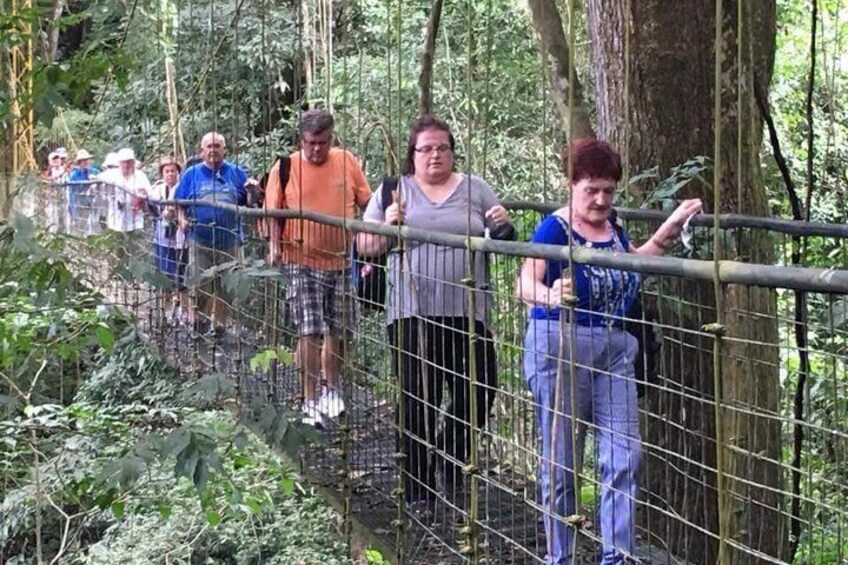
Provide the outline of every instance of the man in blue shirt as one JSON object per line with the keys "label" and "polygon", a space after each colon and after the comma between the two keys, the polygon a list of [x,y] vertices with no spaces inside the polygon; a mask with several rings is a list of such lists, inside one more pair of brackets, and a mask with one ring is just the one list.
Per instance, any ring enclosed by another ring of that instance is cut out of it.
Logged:
{"label": "man in blue shirt", "polygon": [[74,230],[85,231],[87,224],[91,224],[90,217],[94,211],[94,197],[96,190],[88,181],[92,180],[101,172],[98,168],[91,165],[92,155],[84,149],[80,149],[76,154],[75,165],[69,174],[68,197],[68,211],[70,219],[70,225]]}
{"label": "man in blue shirt", "polygon": [[237,213],[217,206],[223,204],[243,206],[248,204],[249,189],[255,183],[242,168],[224,159],[227,143],[222,135],[214,131],[206,134],[201,141],[202,162],[190,167],[183,173],[174,197],[179,200],[192,200],[195,204],[181,206],[179,210],[180,223],[190,242],[189,268],[197,293],[198,318],[195,323],[197,330],[206,332],[213,331],[219,335],[223,333],[228,315],[227,297],[218,277],[206,274],[209,269],[230,262],[239,261],[242,236],[241,221]]}

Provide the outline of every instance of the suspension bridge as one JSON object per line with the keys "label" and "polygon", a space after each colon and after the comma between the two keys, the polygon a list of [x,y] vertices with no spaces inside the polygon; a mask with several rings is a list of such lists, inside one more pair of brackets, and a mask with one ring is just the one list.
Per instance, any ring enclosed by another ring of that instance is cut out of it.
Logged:
{"label": "suspension bridge", "polygon": [[[214,128],[233,140],[230,158],[260,176],[278,154],[297,149],[293,125],[307,108],[324,107],[338,116],[337,144],[362,157],[370,180],[399,171],[406,125],[422,112],[448,115],[457,140],[457,170],[489,179],[508,195],[535,196],[534,202],[503,199],[519,235],[513,242],[328,216],[297,206],[277,211],[224,204],[210,206],[236,214],[245,230],[239,256],[197,276],[222,280],[207,297],[192,289],[190,303],[211,298],[225,302],[231,317],[221,333],[200,333],[173,320],[175,287],[156,270],[150,223],[130,236],[103,229],[102,204],[124,189],[96,180],[85,183],[88,198],[71,204],[67,182],[46,182],[33,173],[40,158],[35,131],[37,90],[29,0],[10,4],[20,37],[7,51],[10,122],[4,154],[3,217],[12,226],[32,221],[88,286],[132,316],[142,333],[183,373],[193,378],[219,373],[235,384],[234,408],[241,420],[259,428],[282,430],[297,418],[304,398],[292,351],[298,339],[291,322],[291,281],[285,270],[268,264],[268,239],[258,220],[302,220],[310,230],[342,229],[345,234],[368,233],[393,238],[396,253],[426,245],[428,262],[458,249],[469,256],[464,280],[467,311],[489,302],[491,338],[465,328],[468,344],[490,338],[497,356],[497,373],[491,417],[482,424],[467,423],[472,444],[467,461],[457,461],[441,442],[414,436],[435,466],[459,462],[466,488],[451,492],[442,476],[425,513],[405,499],[404,443],[411,436],[402,424],[405,392],[383,312],[350,291],[343,300],[358,316],[342,366],[343,415],[297,454],[302,472],[340,512],[348,547],[366,543],[397,563],[543,563],[550,549],[544,519],[566,522],[577,540],[573,563],[596,563],[604,545],[599,507],[603,489],[594,422],[574,422],[590,429],[585,455],[574,474],[578,508],[568,516],[540,502],[541,430],[523,366],[528,308],[516,295],[516,277],[527,257],[640,273],[639,316],[613,322],[656,336],[652,376],[638,382],[642,457],[635,517],[636,543],[628,558],[643,563],[842,563],[848,558],[845,466],[848,381],[848,225],[812,221],[811,179],[806,203],[796,194],[776,137],[766,94],[774,53],[774,14],[765,6],[683,4],[700,15],[691,31],[693,49],[711,56],[693,60],[686,84],[692,99],[685,118],[676,113],[687,94],[676,92],[661,109],[644,114],[660,94],[674,89],[635,76],[646,64],[637,32],[658,33],[635,23],[652,8],[635,0],[586,2],[595,77],[595,108],[590,112],[574,59],[581,16],[574,3],[532,2],[513,13],[491,0],[448,7],[439,36],[443,2],[434,1],[424,16],[404,2],[344,3],[317,1],[158,2],[155,7],[133,3],[121,17],[116,44],[132,50],[134,25],[157,39],[157,98],[139,123],[128,123],[121,141],[136,147],[146,166],[165,154],[185,162],[196,135]],[[677,244],[665,258],[529,243],[536,225],[560,206],[559,174],[551,164],[564,140],[593,134],[620,144],[627,184],[646,204],[616,210],[632,242],[645,241],[669,214],[658,208],[684,196],[702,196],[711,212],[692,218],[691,250]],[[531,85],[502,79],[498,32],[512,23],[505,13],[531,21],[542,60]],[[793,220],[770,217],[758,161],[762,129],[766,128],[792,200]],[[655,75],[673,83],[675,58],[689,57],[686,47],[651,36],[660,52]],[[121,105],[120,78],[110,66],[102,78],[92,115]],[[521,145],[499,132],[499,116],[512,104],[539,115],[523,116]],[[56,120],[74,153],[97,136],[94,119],[73,136],[60,107]],[[448,394],[440,405],[429,401],[441,430],[450,416]],[[490,280],[476,287],[474,266],[480,257]],[[187,45],[201,41],[207,53],[193,61]],[[423,45],[412,58],[406,48],[424,29]],[[192,206],[192,201],[144,199],[147,203]],[[469,394],[470,414],[486,410]],[[382,17],[380,30],[366,27],[376,13]],[[239,47],[255,59],[241,68]],[[475,369],[469,377],[468,389],[481,386]],[[807,264],[812,249],[827,261]],[[205,22],[192,36],[186,22]],[[271,55],[288,60],[277,68]]]}

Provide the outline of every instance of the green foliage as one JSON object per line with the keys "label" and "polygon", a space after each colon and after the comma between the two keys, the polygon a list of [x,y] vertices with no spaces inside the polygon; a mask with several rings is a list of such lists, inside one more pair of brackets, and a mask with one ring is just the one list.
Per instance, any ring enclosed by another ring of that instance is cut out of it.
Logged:
{"label": "green foliage", "polygon": [[179,373],[140,342],[134,332],[130,331],[118,342],[114,354],[105,356],[100,363],[81,386],[77,397],[78,401],[112,407],[130,404],[139,404],[151,406],[174,406],[179,405],[180,392],[183,386]]}
{"label": "green foliage", "polygon": [[[338,516],[297,483],[297,479],[266,441],[292,451],[305,440],[287,415],[267,406],[244,419],[263,435],[258,435],[223,408],[231,404],[234,383],[218,373],[189,381],[142,341],[132,327],[113,311],[104,317],[100,307],[103,298],[85,288],[59,259],[56,251],[41,244],[28,221],[16,220],[15,229],[0,224],[0,353],[0,374],[3,378],[0,424],[0,552],[5,562],[59,561],[85,563],[217,562],[250,563],[346,563]],[[69,362],[80,371],[73,374],[79,386],[55,389],[68,378]]]}
{"label": "green foliage", "polygon": [[102,300],[97,294],[79,285],[55,251],[43,243],[33,230],[31,220],[16,215],[12,226],[0,224],[0,376],[14,393],[12,402],[59,402],[74,395],[72,373],[93,364],[102,351],[112,351],[117,334],[126,323],[120,316],[102,317],[95,308]]}
{"label": "green foliage", "polygon": [[[3,438],[26,438],[32,429],[58,428],[65,432],[52,457],[43,463],[39,493],[32,482],[11,490],[0,506],[0,546],[10,558],[32,546],[36,514],[41,511],[48,555],[65,551],[82,563],[157,562],[169,551],[176,562],[234,557],[236,563],[286,563],[295,558],[304,562],[345,563],[342,541],[335,534],[339,518],[304,489],[296,489],[291,472],[259,438],[238,425],[228,412],[167,411],[142,407],[111,409],[80,404],[64,408],[46,409],[3,429]],[[59,540],[57,534],[67,521],[73,525],[74,537]],[[253,535],[242,535],[247,528]]]}
{"label": "green foliage", "polygon": [[659,167],[654,167],[646,171],[641,172],[630,178],[628,183],[631,188],[645,183],[653,187],[641,203],[639,207],[648,208],[659,203],[663,209],[673,210],[679,200],[677,196],[679,192],[691,183],[696,182],[708,190],[712,190],[712,186],[705,176],[712,174],[712,161],[709,157],[698,156],[670,169],[666,178],[660,178]]}
{"label": "green foliage", "polygon": [[259,352],[252,357],[249,363],[249,367],[251,371],[268,371],[272,361],[277,361],[285,365],[290,365],[294,362],[293,355],[289,349],[281,346],[276,348],[270,348]]}
{"label": "green foliage", "polygon": [[[848,34],[848,23],[844,16],[844,4],[836,0],[819,1],[819,18],[816,61],[817,72],[813,92],[814,147],[813,163],[814,189],[810,213],[812,220],[843,223],[848,219],[848,196],[844,189],[848,167],[848,97],[848,69],[844,61],[845,39]],[[803,201],[806,196],[807,174],[806,168],[808,127],[805,112],[810,65],[810,13],[808,4],[791,0],[779,0],[778,5],[778,29],[774,76],[770,94],[771,110],[791,175]],[[764,151],[765,176],[774,213],[792,217],[784,183],[771,155],[772,149],[766,140]]]}
{"label": "green foliage", "polygon": [[383,556],[379,550],[372,548],[367,548],[364,554],[365,558],[365,562],[370,565],[389,565],[391,562]]}

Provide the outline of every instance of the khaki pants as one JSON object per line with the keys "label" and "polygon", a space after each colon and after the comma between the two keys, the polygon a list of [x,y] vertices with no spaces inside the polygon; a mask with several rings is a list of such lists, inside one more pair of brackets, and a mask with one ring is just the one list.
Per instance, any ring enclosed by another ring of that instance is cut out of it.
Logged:
{"label": "khaki pants", "polygon": [[224,325],[228,317],[231,297],[222,284],[220,272],[211,272],[211,270],[224,264],[241,260],[241,250],[238,244],[226,249],[210,249],[194,243],[190,248],[189,268],[191,273],[190,282],[196,295],[196,301],[198,312],[204,315],[218,325]]}

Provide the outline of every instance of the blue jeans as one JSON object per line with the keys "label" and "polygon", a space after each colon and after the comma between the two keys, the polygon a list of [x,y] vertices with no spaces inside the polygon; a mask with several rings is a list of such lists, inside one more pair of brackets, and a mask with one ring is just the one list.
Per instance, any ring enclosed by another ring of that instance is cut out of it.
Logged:
{"label": "blue jeans", "polygon": [[[572,326],[558,320],[530,320],[525,337],[525,378],[537,404],[537,415],[542,444],[540,467],[541,499],[547,542],[547,562],[558,565],[570,562],[577,530],[565,524],[565,518],[576,513],[575,486],[575,446],[578,472],[582,455],[586,427],[592,425],[596,438],[601,491],[600,504],[600,525],[603,547],[600,563],[607,565],[622,563],[634,550],[634,520],[637,491],[637,477],[641,454],[636,386],[634,378],[634,361],[639,345],[634,337],[622,330],[602,327]],[[572,391],[571,353],[573,349],[575,387]],[[571,418],[573,399],[577,402],[576,423]],[[557,387],[558,368],[561,376],[561,386]]]}

